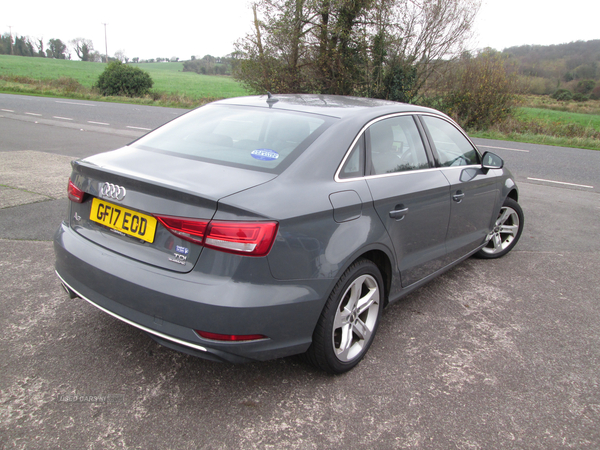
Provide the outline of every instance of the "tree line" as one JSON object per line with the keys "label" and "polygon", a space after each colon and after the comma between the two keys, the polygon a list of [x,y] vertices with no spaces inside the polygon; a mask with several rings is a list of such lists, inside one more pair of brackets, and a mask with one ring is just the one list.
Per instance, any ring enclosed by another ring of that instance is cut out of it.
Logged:
{"label": "tree line", "polygon": [[538,95],[552,95],[561,100],[568,100],[573,99],[582,101],[588,98],[600,98],[600,40],[592,40],[590,41],[578,41],[564,44],[544,46],[536,45],[525,45],[504,49],[502,53],[513,63],[519,75],[524,78],[528,92]]}
{"label": "tree line", "polygon": [[192,56],[190,60],[183,62],[183,72],[188,71],[206,75],[231,75],[232,71],[232,66],[234,62],[234,58],[230,55],[223,57],[215,57],[211,55],[206,55],[199,59],[194,56]]}
{"label": "tree line", "polygon": [[[50,39],[45,44],[43,39],[33,39],[27,36],[13,36],[6,32],[0,38],[0,54],[33,57],[42,57],[71,60],[73,52],[81,61],[102,62],[110,62],[119,61],[123,63],[130,63],[179,62],[180,57],[161,57],[146,59],[140,59],[139,57],[129,58],[122,49],[116,52],[113,56],[107,56],[95,50],[91,39],[77,38],[66,43],[59,39]],[[189,60],[184,62],[184,71],[192,71],[200,74],[215,75],[230,75],[232,66],[231,56],[217,57],[207,55],[199,59],[193,54]]]}
{"label": "tree line", "polygon": [[[129,62],[130,58],[126,56],[124,50],[119,50],[112,56],[105,55],[94,49],[93,43],[91,40],[83,38],[77,38],[64,43],[61,39],[50,39],[45,43],[43,39],[33,39],[28,36],[13,36],[8,33],[4,33],[0,38],[0,54],[30,57],[42,57],[68,60],[72,59],[72,51],[81,61],[100,62],[108,62],[119,61],[125,63]],[[148,60],[141,60],[137,57],[131,59],[131,62],[147,62],[178,61],[179,58],[159,58]]]}
{"label": "tree line", "polygon": [[[58,38],[49,39],[45,44],[43,39],[33,39],[27,36],[13,36],[8,33],[4,33],[0,38],[0,54],[33,57],[44,57],[58,59],[71,59],[71,54],[68,45]],[[91,40],[81,38],[77,38],[70,41],[71,48],[82,61],[101,61],[102,57],[99,52],[94,50]]]}
{"label": "tree line", "polygon": [[552,78],[566,82],[579,79],[600,79],[600,71],[598,65],[600,61],[600,40],[592,40],[590,41],[578,41],[564,44],[543,46],[539,45],[527,45],[512,47],[503,50],[504,53],[518,62],[520,72],[525,75],[539,77]]}

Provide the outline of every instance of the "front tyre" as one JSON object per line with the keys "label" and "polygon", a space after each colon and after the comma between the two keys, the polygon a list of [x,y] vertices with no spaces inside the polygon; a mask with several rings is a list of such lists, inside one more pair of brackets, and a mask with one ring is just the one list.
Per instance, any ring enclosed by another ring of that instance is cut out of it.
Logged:
{"label": "front tyre", "polygon": [[350,370],[359,363],[366,353],[372,342],[382,313],[384,300],[384,292],[382,276],[377,266],[371,260],[361,259],[351,265],[344,273],[336,285],[326,303],[313,334],[313,341],[305,356],[314,365],[321,369],[330,373],[340,374]]}
{"label": "front tyre", "polygon": [[506,198],[493,229],[488,236],[488,241],[484,247],[476,253],[477,258],[490,259],[502,257],[510,251],[517,243],[521,235],[524,224],[524,217],[522,209],[518,203],[511,198]]}

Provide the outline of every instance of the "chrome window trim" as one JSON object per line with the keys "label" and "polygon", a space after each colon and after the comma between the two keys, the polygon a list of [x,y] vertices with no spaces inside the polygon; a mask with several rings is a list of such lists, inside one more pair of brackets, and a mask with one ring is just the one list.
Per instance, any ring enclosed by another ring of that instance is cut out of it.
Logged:
{"label": "chrome window trim", "polygon": [[[378,178],[405,175],[403,174],[419,173],[436,170],[447,169],[477,167],[481,167],[481,165],[449,166],[431,167],[426,169],[412,170],[391,173],[389,174],[365,175],[358,177],[344,178],[340,178],[340,173],[354,147],[358,141],[364,134],[367,129],[376,122],[390,118],[409,115],[417,117],[426,115],[442,119],[446,121],[456,128],[469,142],[480,157],[482,156],[480,151],[465,132],[451,119],[443,115],[426,112],[403,112],[401,113],[394,113],[375,118],[362,127],[360,131],[352,142],[337,169],[334,177],[334,181],[340,183],[345,183],[360,180],[366,180]],[[366,140],[365,142],[365,152],[366,150]]]}
{"label": "chrome window trim", "polygon": [[441,169],[438,167],[433,167],[428,169],[408,170],[399,172],[387,173],[386,174],[368,175],[360,178],[367,180],[380,178],[384,178],[401,175],[411,174],[418,173],[422,173]]}
{"label": "chrome window trim", "polygon": [[472,164],[468,165],[450,166],[448,166],[436,167],[439,169],[444,171],[445,170],[451,170],[471,168],[481,168],[481,164]]}
{"label": "chrome window trim", "polygon": [[[355,181],[361,179],[365,179],[373,177],[365,175],[359,177],[347,178],[340,178],[340,173],[347,160],[349,157],[352,150],[358,141],[364,134],[367,129],[373,124],[379,121],[384,120],[390,118],[409,115],[413,115],[416,113],[410,112],[403,112],[401,113],[394,113],[378,117],[370,121],[362,127],[360,131],[352,142],[343,159],[335,173],[334,180],[341,183],[344,182]],[[385,174],[382,176],[395,175],[393,174]],[[365,153],[366,151],[366,140],[365,142]],[[381,176],[383,175],[374,175],[377,176]]]}

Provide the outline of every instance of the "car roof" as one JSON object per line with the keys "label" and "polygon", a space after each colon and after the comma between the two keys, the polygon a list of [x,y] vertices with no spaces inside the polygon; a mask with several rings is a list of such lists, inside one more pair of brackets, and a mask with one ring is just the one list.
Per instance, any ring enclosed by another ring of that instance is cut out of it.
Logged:
{"label": "car roof", "polygon": [[221,100],[212,104],[219,105],[234,105],[267,108],[279,110],[304,112],[342,118],[357,116],[369,116],[376,117],[384,114],[408,112],[425,112],[442,115],[439,111],[410,104],[378,99],[332,95],[310,94],[271,94],[267,95],[240,97]]}

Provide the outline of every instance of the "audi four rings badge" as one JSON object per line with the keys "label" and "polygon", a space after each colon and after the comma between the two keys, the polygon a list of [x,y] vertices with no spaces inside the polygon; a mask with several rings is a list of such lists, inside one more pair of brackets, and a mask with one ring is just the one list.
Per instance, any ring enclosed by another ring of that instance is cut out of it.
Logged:
{"label": "audi four rings badge", "polygon": [[123,200],[126,195],[126,188],[110,183],[104,183],[101,188],[100,193],[101,197],[109,198],[120,201]]}

